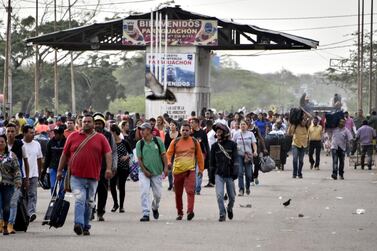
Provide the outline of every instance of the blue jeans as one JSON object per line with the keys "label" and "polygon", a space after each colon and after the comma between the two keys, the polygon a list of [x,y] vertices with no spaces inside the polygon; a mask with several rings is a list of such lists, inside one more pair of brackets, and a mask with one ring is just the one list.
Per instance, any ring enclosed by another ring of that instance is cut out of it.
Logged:
{"label": "blue jeans", "polygon": [[[57,173],[57,169],[55,168],[51,168],[51,167],[49,168],[50,172],[50,177],[51,191],[51,195],[52,195],[56,180]],[[60,182],[60,187],[58,189],[59,192],[58,195],[59,198],[64,199],[65,194],[64,189],[64,179],[66,174],[66,170],[63,170],[62,173],[62,180]]]}
{"label": "blue jeans", "polygon": [[174,185],[173,180],[173,175],[172,170],[169,170],[168,175],[169,188],[173,188]]}
{"label": "blue jeans", "polygon": [[91,216],[92,210],[95,206],[95,199],[94,199],[98,184],[98,180],[92,179],[82,178],[74,176],[71,176],[71,182],[72,192],[75,198],[75,202],[74,223],[76,224],[80,224],[84,230],[89,230],[91,226],[90,227],[89,221]]}
{"label": "blue jeans", "polygon": [[30,216],[36,213],[37,197],[38,179],[38,177],[31,177],[33,178],[29,178],[29,182],[28,197],[28,215],[30,215]]}
{"label": "blue jeans", "polygon": [[303,163],[305,152],[305,147],[299,148],[295,146],[292,146],[293,164],[293,176],[295,177],[297,176],[302,177],[302,173]]}
{"label": "blue jeans", "polygon": [[340,149],[334,149],[330,150],[332,151],[333,169],[333,175],[335,175],[337,176],[339,172],[340,177],[341,176],[343,176],[344,172],[344,165],[345,155],[345,151],[339,148]]}
{"label": "blue jeans", "polygon": [[5,220],[3,221],[8,222],[10,214],[10,207],[12,196],[14,192],[14,186],[12,185],[6,185],[0,184],[0,209],[2,213],[0,215],[1,216],[0,220]]}
{"label": "blue jeans", "polygon": [[245,190],[244,177],[244,173],[246,177],[245,179],[246,185],[246,189],[249,190],[250,188],[250,183],[252,180],[252,175],[253,171],[252,169],[252,165],[251,161],[250,163],[245,165],[244,160],[244,156],[238,154],[239,166],[238,185],[240,190],[244,191]]}
{"label": "blue jeans", "polygon": [[198,176],[199,170],[199,168],[197,164],[196,166],[196,179],[195,192],[200,193],[201,190],[202,180],[203,177],[202,176]]}
{"label": "blue jeans", "polygon": [[235,202],[235,187],[234,182],[232,178],[225,178],[218,175],[216,175],[215,178],[215,187],[217,199],[217,201],[220,213],[220,216],[224,216],[226,215],[226,211],[224,203],[224,186],[225,184],[229,200],[228,207],[227,205],[228,210],[232,210],[233,207]]}
{"label": "blue jeans", "polygon": [[10,206],[10,212],[9,221],[8,219],[9,224],[13,224],[14,226],[15,222],[17,213],[17,208],[19,199],[21,192],[22,191],[18,188],[17,187],[14,191],[11,201]]}

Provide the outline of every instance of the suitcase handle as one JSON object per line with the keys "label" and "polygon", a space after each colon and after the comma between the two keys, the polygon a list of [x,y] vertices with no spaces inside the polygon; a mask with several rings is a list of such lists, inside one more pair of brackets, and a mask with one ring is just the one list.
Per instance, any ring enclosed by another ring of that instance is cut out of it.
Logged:
{"label": "suitcase handle", "polygon": [[55,185],[54,183],[54,188],[52,194],[52,199],[56,199],[56,198],[58,195],[58,190],[57,192],[59,185],[60,181],[56,180]]}

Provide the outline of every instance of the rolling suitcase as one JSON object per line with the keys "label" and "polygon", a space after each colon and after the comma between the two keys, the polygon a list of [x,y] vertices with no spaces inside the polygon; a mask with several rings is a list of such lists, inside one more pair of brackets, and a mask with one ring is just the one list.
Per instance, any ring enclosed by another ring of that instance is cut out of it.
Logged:
{"label": "rolling suitcase", "polygon": [[21,190],[21,194],[17,205],[17,212],[14,228],[17,231],[22,231],[26,232],[28,228],[29,224],[29,216],[27,210],[27,199],[26,192]]}
{"label": "rolling suitcase", "polygon": [[58,192],[57,190],[59,186],[58,181],[55,184],[51,200],[44,218],[42,225],[49,225],[51,229],[51,227],[59,228],[63,226],[64,224],[69,210],[70,204],[69,202],[65,200],[58,197]]}

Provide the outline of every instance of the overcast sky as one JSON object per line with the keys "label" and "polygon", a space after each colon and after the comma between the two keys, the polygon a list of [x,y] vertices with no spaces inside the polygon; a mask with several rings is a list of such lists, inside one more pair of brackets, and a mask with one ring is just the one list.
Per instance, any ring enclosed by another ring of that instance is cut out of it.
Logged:
{"label": "overcast sky", "polygon": [[[267,0],[263,1],[243,0],[176,0],[175,4],[181,5],[183,9],[221,18],[231,18],[240,23],[252,24],[264,28],[285,32],[319,41],[320,45],[317,50],[293,53],[286,53],[289,51],[271,51],[267,52],[255,51],[222,51],[218,54],[241,54],[246,55],[258,53],[258,56],[231,57],[243,68],[261,73],[274,72],[286,69],[296,73],[312,73],[324,70],[329,67],[330,58],[349,58],[349,50],[353,49],[354,40],[351,34],[357,30],[357,0]],[[102,0],[100,4],[108,4],[102,6],[102,12],[96,21],[101,21],[106,17],[112,17],[114,11],[126,12],[131,10],[145,12],[156,6],[163,1],[148,1],[136,3],[128,3],[136,0]],[[33,7],[35,0],[16,0],[14,9],[22,15],[34,15],[35,11]],[[90,9],[97,0],[79,0],[75,12],[82,12],[85,8]],[[370,14],[370,0],[365,0],[365,13]],[[365,20],[366,25],[365,30],[369,32],[370,15],[366,15]],[[58,5],[68,5],[68,0],[57,0]],[[2,7],[3,27],[6,20],[4,9]],[[45,0],[39,0],[42,6]],[[332,18],[317,18],[329,16]],[[120,16],[127,16],[123,12]],[[304,19],[291,19],[293,18],[306,18]]]}

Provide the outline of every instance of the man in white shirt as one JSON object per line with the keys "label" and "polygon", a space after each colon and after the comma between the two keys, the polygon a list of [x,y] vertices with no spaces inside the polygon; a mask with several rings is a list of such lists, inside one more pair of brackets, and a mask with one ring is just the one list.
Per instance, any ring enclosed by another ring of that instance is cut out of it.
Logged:
{"label": "man in white shirt", "polygon": [[42,160],[43,156],[40,143],[34,140],[34,128],[26,124],[23,128],[23,136],[24,134],[23,142],[25,150],[29,165],[29,179],[28,202],[28,211],[30,218],[30,222],[34,221],[36,218],[37,191],[38,183],[38,179],[41,171],[42,165]]}
{"label": "man in white shirt", "polygon": [[226,125],[229,129],[228,125],[228,123],[224,118],[224,114],[223,112],[219,112],[218,114],[218,118],[215,122],[214,124],[220,123]]}

